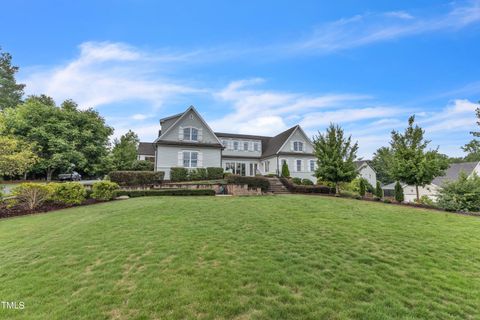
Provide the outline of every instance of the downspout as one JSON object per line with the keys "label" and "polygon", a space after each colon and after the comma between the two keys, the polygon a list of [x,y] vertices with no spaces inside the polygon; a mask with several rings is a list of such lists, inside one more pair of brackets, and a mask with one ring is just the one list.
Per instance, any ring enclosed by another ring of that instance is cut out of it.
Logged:
{"label": "downspout", "polygon": [[154,171],[157,171],[157,154],[158,146],[159,145],[155,144],[155,166]]}
{"label": "downspout", "polygon": [[276,157],[277,159],[277,171],[276,169],[277,173],[277,176],[279,176],[279,171],[280,173],[279,168],[279,158],[278,153]]}

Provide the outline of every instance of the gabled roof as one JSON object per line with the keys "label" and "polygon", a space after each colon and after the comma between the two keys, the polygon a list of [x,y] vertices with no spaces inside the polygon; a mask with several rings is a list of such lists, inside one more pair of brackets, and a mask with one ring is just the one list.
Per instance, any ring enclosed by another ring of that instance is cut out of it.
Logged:
{"label": "gabled roof", "polygon": [[140,142],[138,146],[137,153],[139,155],[145,155],[154,156],[155,154],[155,145],[154,143],[144,142]]}
{"label": "gabled roof", "polygon": [[203,124],[213,135],[217,141],[218,142],[218,146],[222,146],[221,142],[210,127],[204,120],[202,116],[198,113],[194,106],[192,104],[187,110],[180,114],[179,114],[169,117],[161,119],[160,122],[170,119],[176,119],[174,123],[163,132],[161,132],[161,135],[153,142],[155,143],[159,143],[163,136],[164,136],[174,128],[186,115],[190,111],[194,112],[197,116],[198,118]]}
{"label": "gabled roof", "polygon": [[479,163],[480,162],[468,162],[464,163],[455,163],[451,164],[447,170],[446,169],[445,175],[440,177],[436,177],[431,183],[436,185],[441,186],[446,182],[450,181],[454,181],[458,179],[460,172],[464,172],[469,176],[471,175]]}
{"label": "gabled roof", "polygon": [[268,157],[277,154],[288,139],[296,129],[297,129],[298,125],[284,131],[268,140],[266,146],[262,146],[262,157]]}
{"label": "gabled roof", "polygon": [[358,161],[354,161],[354,163],[356,167],[357,170],[359,170],[364,166],[368,166],[375,172],[376,172],[374,168],[370,165],[370,160],[356,160]]}

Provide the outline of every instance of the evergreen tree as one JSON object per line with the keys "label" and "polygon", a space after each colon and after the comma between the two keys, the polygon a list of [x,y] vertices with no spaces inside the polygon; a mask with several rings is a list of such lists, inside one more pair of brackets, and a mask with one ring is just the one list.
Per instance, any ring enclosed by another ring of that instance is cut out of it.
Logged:
{"label": "evergreen tree", "polygon": [[416,196],[419,201],[419,187],[431,183],[434,178],[438,176],[443,175],[448,166],[448,160],[445,156],[438,153],[438,149],[425,151],[430,141],[424,139],[424,130],[417,125],[414,126],[415,117],[411,116],[408,121],[408,126],[403,134],[396,131],[392,131],[392,139],[390,143],[393,154],[392,161],[392,174],[396,180],[416,187]]}
{"label": "evergreen tree", "polygon": [[366,184],[364,179],[362,178],[360,178],[359,185],[359,193],[361,197],[364,197],[366,193]]}
{"label": "evergreen tree", "polygon": [[375,192],[375,196],[381,199],[381,197],[382,199],[384,195],[383,192],[383,188],[382,190],[380,181],[377,181],[376,184]]}
{"label": "evergreen tree", "polygon": [[402,203],[404,200],[404,193],[402,185],[397,181],[395,185],[394,194],[395,199],[397,202]]}
{"label": "evergreen tree", "polygon": [[281,173],[282,177],[288,178],[289,176],[290,178],[290,174],[289,170],[288,165],[285,161],[282,165],[282,169]]}
{"label": "evergreen tree", "polygon": [[336,194],[339,195],[341,182],[351,182],[358,174],[354,162],[358,148],[358,144],[351,141],[351,136],[345,139],[343,130],[337,125],[331,124],[327,129],[326,134],[320,134],[314,138],[315,156],[316,154],[318,167],[315,173],[317,178],[321,180],[331,182],[335,184]]}
{"label": "evergreen tree", "polygon": [[19,69],[17,66],[12,66],[12,57],[9,53],[5,52],[1,52],[1,46],[0,48],[0,111],[5,109],[9,107],[14,107],[22,102],[23,90],[25,86],[24,84],[17,84],[16,82],[15,75]]}
{"label": "evergreen tree", "polygon": [[391,149],[387,147],[380,147],[374,154],[371,163],[372,166],[375,170],[377,175],[377,179],[381,181],[382,183],[387,184],[394,182],[395,180],[392,175],[392,160],[393,154]]}

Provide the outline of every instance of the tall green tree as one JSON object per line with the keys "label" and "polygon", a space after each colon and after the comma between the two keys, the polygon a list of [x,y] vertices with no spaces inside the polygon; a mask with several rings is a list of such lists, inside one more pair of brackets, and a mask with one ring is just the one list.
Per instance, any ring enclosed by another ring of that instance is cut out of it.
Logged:
{"label": "tall green tree", "polygon": [[24,84],[19,84],[16,82],[15,75],[19,69],[17,66],[12,66],[12,56],[6,52],[2,52],[1,47],[0,48],[0,111],[5,109],[9,107],[14,107],[21,103],[21,100],[23,96],[23,90],[25,86]]}
{"label": "tall green tree", "polygon": [[107,153],[108,139],[114,129],[105,125],[104,119],[91,109],[84,111],[78,110],[76,104],[71,101],[66,101],[58,108],[50,97],[44,96],[30,96],[26,101],[15,108],[7,108],[3,113],[3,133],[11,135],[36,144],[36,152],[39,160],[33,168],[33,172],[44,173],[49,181],[55,172],[67,170],[74,168],[79,171],[89,173],[94,173],[95,167]]}
{"label": "tall green tree", "polygon": [[[464,157],[463,161],[467,162],[472,161],[480,161],[480,141],[474,138],[468,143],[462,147],[462,150],[468,154]],[[479,125],[480,127],[480,107],[477,107],[476,110],[477,125]],[[480,132],[476,131],[471,131],[473,132],[469,132],[475,137],[480,137]],[[480,100],[478,103],[480,104]]]}
{"label": "tall green tree", "polygon": [[315,154],[317,158],[318,167],[315,173],[318,179],[334,183],[335,185],[337,196],[340,192],[340,182],[351,182],[358,175],[354,162],[358,148],[358,142],[353,143],[350,135],[347,139],[344,135],[343,129],[337,125],[330,124],[325,134],[319,133],[314,139]]}
{"label": "tall green tree", "polygon": [[34,145],[12,137],[4,136],[0,136],[0,178],[3,176],[8,176],[12,177],[22,175],[31,169],[38,159],[34,151]]}
{"label": "tall green tree", "polygon": [[392,164],[392,173],[396,181],[397,180],[416,187],[416,196],[419,201],[419,187],[431,183],[434,178],[438,176],[443,175],[448,166],[448,160],[445,156],[438,153],[438,148],[434,150],[426,150],[430,141],[424,138],[424,130],[417,125],[414,125],[415,117],[411,116],[408,121],[408,126],[403,133],[392,131],[392,139],[390,143],[391,149],[393,153]]}
{"label": "tall green tree", "polygon": [[137,160],[137,148],[139,143],[139,139],[136,133],[130,130],[119,138],[121,139],[115,139],[113,148],[112,153],[114,167],[118,170],[131,170],[133,166],[134,161]]}
{"label": "tall green tree", "polygon": [[380,147],[374,154],[371,163],[372,166],[375,170],[377,175],[377,179],[381,181],[384,184],[388,184],[394,182],[395,180],[392,175],[391,166],[393,154],[391,149],[387,147]]}

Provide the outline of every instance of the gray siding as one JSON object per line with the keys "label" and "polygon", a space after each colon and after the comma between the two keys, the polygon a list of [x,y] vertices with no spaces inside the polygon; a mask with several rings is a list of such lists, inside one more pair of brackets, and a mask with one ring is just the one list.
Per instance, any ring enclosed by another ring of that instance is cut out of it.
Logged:
{"label": "gray siding", "polygon": [[[297,177],[303,179],[309,179],[316,184],[316,178],[314,175],[314,171],[310,171],[310,160],[313,160],[315,163],[315,169],[317,165],[315,156],[309,155],[304,155],[300,154],[298,155],[279,155],[279,173],[281,173],[282,160],[286,160],[289,170],[291,177]],[[296,160],[301,160],[302,162],[301,170],[297,171]]]}
{"label": "gray siding", "polygon": [[175,122],[178,118],[173,118],[168,120],[167,120],[163,122],[162,121],[161,128],[162,132],[166,132],[168,128],[170,128]]}
{"label": "gray siding", "polygon": [[[230,156],[251,157],[261,157],[262,144],[260,140],[244,139],[225,138],[219,137],[225,147],[223,151],[223,156]],[[234,141],[239,141],[239,150],[233,150],[233,145]],[[254,151],[254,143],[258,143],[259,147],[259,151]],[[248,142],[248,148],[246,151],[244,148],[244,142]]]}
{"label": "gray siding", "polygon": [[184,117],[180,122],[171,127],[170,131],[165,134],[162,134],[161,140],[174,141],[180,141],[180,136],[179,131],[180,127],[194,127],[201,130],[201,139],[199,136],[199,142],[206,143],[219,143],[212,131],[206,126],[202,122],[199,117],[194,111],[190,110]]}
{"label": "gray siding", "polygon": [[376,186],[377,178],[376,180],[376,175],[375,171],[369,166],[367,165],[360,168],[359,175],[365,179],[374,187]]}
{"label": "gray siding", "polygon": [[301,131],[297,129],[298,130],[295,130],[291,137],[287,140],[285,144],[281,150],[281,152],[295,152],[293,149],[293,142],[295,141],[299,141],[303,142],[304,146],[304,148],[303,152],[299,152],[299,154],[304,153],[313,153],[313,148],[312,144],[309,139],[306,138]]}
{"label": "gray siding", "polygon": [[179,152],[188,151],[195,151],[200,153],[202,160],[198,167],[221,167],[221,154],[220,149],[193,147],[172,146],[168,146],[159,145],[157,148],[157,164],[156,171],[165,171],[165,179],[168,180],[170,179],[170,167],[180,167],[184,165],[179,161]]}

